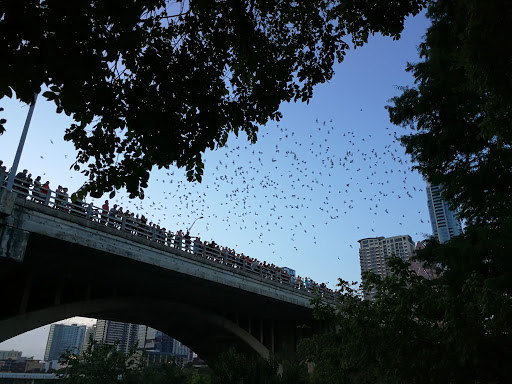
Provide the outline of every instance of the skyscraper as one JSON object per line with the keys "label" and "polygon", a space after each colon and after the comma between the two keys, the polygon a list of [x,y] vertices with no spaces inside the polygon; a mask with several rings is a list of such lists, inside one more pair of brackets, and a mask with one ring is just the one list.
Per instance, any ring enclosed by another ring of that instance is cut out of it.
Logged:
{"label": "skyscraper", "polygon": [[148,326],[140,325],[139,328],[139,341],[138,348],[145,350],[152,359],[152,360],[156,361],[156,355],[163,355],[179,357],[188,361],[192,360],[193,352],[186,346],[177,340],[169,336],[162,332]]}
{"label": "skyscraper", "polygon": [[394,255],[405,261],[409,260],[414,255],[415,245],[412,239],[409,235],[399,235],[401,236],[387,237],[365,238],[358,241],[360,245],[359,253],[360,259],[361,273],[368,271],[372,271],[382,277],[390,276],[391,272],[387,264],[389,258]]}
{"label": "skyscraper", "polygon": [[447,202],[441,198],[442,187],[433,185],[427,183],[426,189],[428,206],[431,224],[432,226],[433,236],[437,238],[440,243],[445,243],[453,237],[461,234],[462,230],[461,224],[457,217],[455,212],[451,210]]}
{"label": "skyscraper", "polygon": [[97,341],[104,344],[113,344],[118,341],[118,350],[127,353],[131,347],[137,344],[138,331],[139,325],[135,324],[119,322],[107,320],[97,320],[94,338]]}
{"label": "skyscraper", "polygon": [[92,325],[94,326],[88,327],[87,327],[84,338],[84,341],[82,346],[81,353],[82,353],[87,350],[88,346],[89,347],[91,335],[94,341],[96,330],[96,324]]}
{"label": "skyscraper", "polygon": [[80,354],[86,330],[86,326],[79,326],[75,324],[71,325],[59,324],[52,324],[50,328],[47,344],[44,357],[44,361],[54,360],[58,360],[62,354],[69,350],[74,353]]}

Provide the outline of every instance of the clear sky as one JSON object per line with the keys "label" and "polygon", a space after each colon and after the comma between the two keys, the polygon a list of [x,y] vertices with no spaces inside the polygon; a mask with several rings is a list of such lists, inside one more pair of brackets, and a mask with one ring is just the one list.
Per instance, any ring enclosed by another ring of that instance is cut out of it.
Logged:
{"label": "clear sky", "polygon": [[[210,240],[260,260],[295,269],[298,275],[334,286],[339,278],[351,281],[360,281],[358,240],[365,237],[411,235],[415,242],[431,234],[424,182],[419,173],[411,171],[411,162],[395,136],[407,133],[404,129],[390,125],[386,108],[389,99],[399,93],[394,86],[412,84],[412,76],[405,72],[406,61],[418,61],[417,47],[428,26],[428,21],[421,15],[407,20],[402,38],[397,41],[379,36],[372,37],[366,46],[348,52],[344,62],[335,67],[336,74],[330,82],[317,87],[310,104],[300,103],[282,105],[283,119],[260,128],[257,144],[250,145],[243,134],[228,140],[228,147],[205,154],[205,174],[201,184],[187,183],[182,170],[153,170],[145,200],[130,200],[120,192],[113,200],[126,209],[144,214],[151,220],[173,231],[187,228],[199,217],[190,233],[204,240]],[[85,181],[81,175],[69,169],[75,157],[74,146],[63,141],[64,130],[72,121],[64,115],[57,115],[53,104],[39,97],[19,168],[27,168],[34,178],[39,175],[54,189],[60,184],[74,191]],[[8,167],[12,163],[28,107],[4,98],[0,103],[5,110],[7,132],[0,139],[0,157]],[[49,326],[1,343],[0,349],[22,349],[28,356],[43,357]],[[104,199],[96,199],[95,205],[100,206]]]}

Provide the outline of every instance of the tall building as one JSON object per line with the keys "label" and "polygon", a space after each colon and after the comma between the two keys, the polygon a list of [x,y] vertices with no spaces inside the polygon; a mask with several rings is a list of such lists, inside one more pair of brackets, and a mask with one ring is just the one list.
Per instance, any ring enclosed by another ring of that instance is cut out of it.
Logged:
{"label": "tall building", "polygon": [[155,350],[156,348],[155,342],[157,330],[153,328],[143,325],[139,325],[138,332],[138,348],[144,350]]}
{"label": "tall building", "polygon": [[71,325],[59,324],[52,324],[50,328],[47,344],[44,357],[44,361],[54,360],[58,360],[62,354],[69,350],[74,353],[80,354],[85,334],[86,326],[79,326],[75,324]]}
{"label": "tall building", "polygon": [[84,341],[81,350],[82,355],[84,351],[86,351],[89,346],[90,342],[90,341],[91,336],[94,341],[95,337],[96,329],[96,324],[92,325],[94,326],[88,327],[87,327],[84,338]]}
{"label": "tall building", "polygon": [[128,353],[129,350],[132,346],[137,344],[138,338],[138,331],[139,325],[135,324],[119,322],[107,320],[97,320],[94,339],[99,342],[105,344],[113,344],[118,341],[118,350]]}
{"label": "tall building", "polygon": [[433,236],[437,238],[440,243],[445,243],[453,237],[461,234],[462,230],[461,224],[454,211],[450,209],[449,204],[441,198],[442,187],[433,185],[427,183],[426,191],[427,193],[427,200],[431,224],[432,226]]}
{"label": "tall building", "polygon": [[182,362],[193,361],[193,352],[186,346],[177,340],[158,330],[147,326],[139,325],[139,339],[138,348],[147,352],[150,362],[162,362],[162,358],[164,355],[169,357],[180,358]]}
{"label": "tall building", "polygon": [[414,255],[415,245],[412,239],[409,235],[399,235],[401,236],[387,237],[365,238],[358,241],[360,245],[359,253],[360,259],[361,272],[371,271],[382,277],[390,276],[391,272],[387,264],[389,258],[394,255],[405,261],[409,260]]}

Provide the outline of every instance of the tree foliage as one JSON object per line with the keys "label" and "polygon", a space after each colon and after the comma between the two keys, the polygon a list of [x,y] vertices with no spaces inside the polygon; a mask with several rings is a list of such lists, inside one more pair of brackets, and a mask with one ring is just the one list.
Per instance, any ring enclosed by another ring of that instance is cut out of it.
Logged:
{"label": "tree foliage", "polygon": [[135,347],[131,348],[127,354],[117,349],[118,344],[100,344],[91,338],[88,348],[82,354],[78,355],[68,351],[61,357],[60,362],[64,367],[60,375],[62,381],[71,384],[156,384],[212,384],[210,372],[197,373],[193,368],[181,368],[171,361],[165,364],[146,364],[144,355],[137,351]]}
{"label": "tree foliage", "polygon": [[[218,358],[216,363],[213,367],[214,374],[213,379],[213,384],[304,384],[308,382],[308,375],[304,366],[295,361],[291,360],[283,361],[281,367],[274,355],[267,359],[259,357],[248,357],[231,348],[221,354]],[[281,373],[279,368],[283,368]]]}
{"label": "tree foliage", "polygon": [[91,338],[88,347],[83,353],[79,355],[68,351],[62,355],[59,362],[65,367],[64,372],[61,377],[66,383],[73,384],[107,384],[123,382],[133,382],[134,377],[140,374],[143,367],[140,360],[136,354],[135,348],[131,349],[127,355],[117,348],[118,344],[101,344],[95,341]]}
{"label": "tree foliage", "polygon": [[392,123],[410,127],[417,132],[401,137],[407,151],[417,163],[416,167],[431,183],[443,185],[445,197],[459,209],[461,216],[473,223],[499,225],[500,221],[512,215],[512,133],[512,53],[507,48],[512,31],[512,4],[506,1],[463,0],[459,1],[439,0],[432,3],[427,12],[433,23],[418,51],[424,61],[414,64],[409,64],[407,70],[415,76],[416,86],[404,89],[401,95],[392,99],[393,105],[388,107]]}
{"label": "tree foliage", "polygon": [[[481,238],[476,234],[465,234],[451,244],[451,248],[440,247],[450,260],[449,265],[442,265],[445,272],[437,279],[429,280],[419,276],[408,268],[408,264],[397,258],[391,260],[390,265],[395,275],[381,280],[377,275],[367,274],[365,282],[366,293],[371,289],[374,293],[374,300],[364,300],[362,292],[349,287],[348,283],[340,280],[340,286],[345,290],[336,313],[320,304],[317,308],[319,317],[330,318],[335,330],[303,341],[300,346],[300,353],[315,366],[311,379],[312,383],[443,383],[507,383],[512,379],[510,364],[512,339],[509,320],[512,316],[511,295],[511,261],[504,257],[503,262],[507,264],[508,272],[504,274],[493,266],[487,267],[480,261],[478,270],[470,268],[460,257],[478,259],[480,255],[468,249],[468,242],[479,247]],[[431,245],[419,255],[439,251],[439,244]]]}
{"label": "tree foliage", "polygon": [[372,293],[372,300],[364,300],[362,291],[354,290],[347,282],[339,281],[342,293],[338,307],[334,309],[317,303],[318,315],[331,320],[335,327],[334,331],[304,341],[300,349],[306,359],[316,364],[312,380],[318,383],[507,383],[512,381],[512,369],[509,363],[512,357],[512,237],[512,186],[511,53],[502,49],[508,45],[512,14],[510,4],[504,1],[461,0],[457,1],[438,0],[431,3],[427,12],[433,23],[419,49],[423,62],[407,65],[417,81],[414,87],[402,88],[402,94],[392,99],[393,105],[388,107],[392,123],[412,127],[415,132],[401,138],[407,151],[416,163],[415,167],[432,183],[443,185],[444,195],[468,222],[464,233],[444,244],[428,239],[426,249],[418,251],[418,257],[427,267],[435,269],[437,278],[430,280],[417,276],[401,259],[391,259],[390,266],[394,275],[383,280],[371,273],[364,276],[363,291]]}
{"label": "tree foliage", "polygon": [[80,193],[94,196],[126,186],[131,196],[143,196],[152,166],[168,168],[172,164],[185,168],[189,179],[201,181],[203,171],[202,152],[225,145],[229,133],[245,132],[250,142],[257,141],[258,126],[280,118],[279,107],[283,101],[307,101],[313,96],[313,87],[332,78],[334,60],[341,61],[350,45],[363,46],[370,34],[376,33],[399,38],[406,15],[417,14],[428,0],[361,1],[355,0],[265,1],[243,0],[210,1],[132,0],[90,0],[72,4],[63,0],[3,0],[0,4],[0,50],[3,58],[0,62],[0,98],[14,95],[28,104],[44,85],[50,89],[43,96],[55,103],[57,110],[73,117],[75,121],[66,131],[65,139],[73,142],[78,152],[75,167],[90,177]]}

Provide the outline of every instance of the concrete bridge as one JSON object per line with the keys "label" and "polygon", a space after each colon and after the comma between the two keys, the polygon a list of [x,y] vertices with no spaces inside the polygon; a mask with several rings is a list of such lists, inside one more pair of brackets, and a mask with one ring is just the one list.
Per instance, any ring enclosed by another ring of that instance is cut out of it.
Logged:
{"label": "concrete bridge", "polygon": [[0,189],[0,281],[4,293],[0,307],[0,341],[50,323],[74,316],[81,316],[144,324],[165,332],[188,346],[209,363],[222,351],[232,346],[247,354],[258,354],[265,357],[272,353],[279,357],[293,354],[300,338],[314,332],[321,332],[326,325],[314,319],[310,301],[314,294],[289,276],[260,266],[249,266],[209,247],[192,250],[190,243],[184,240],[175,248],[156,238],[154,233],[136,237],[124,218],[117,225],[105,226],[105,218],[91,206],[58,203],[58,196],[45,196],[43,201]]}

